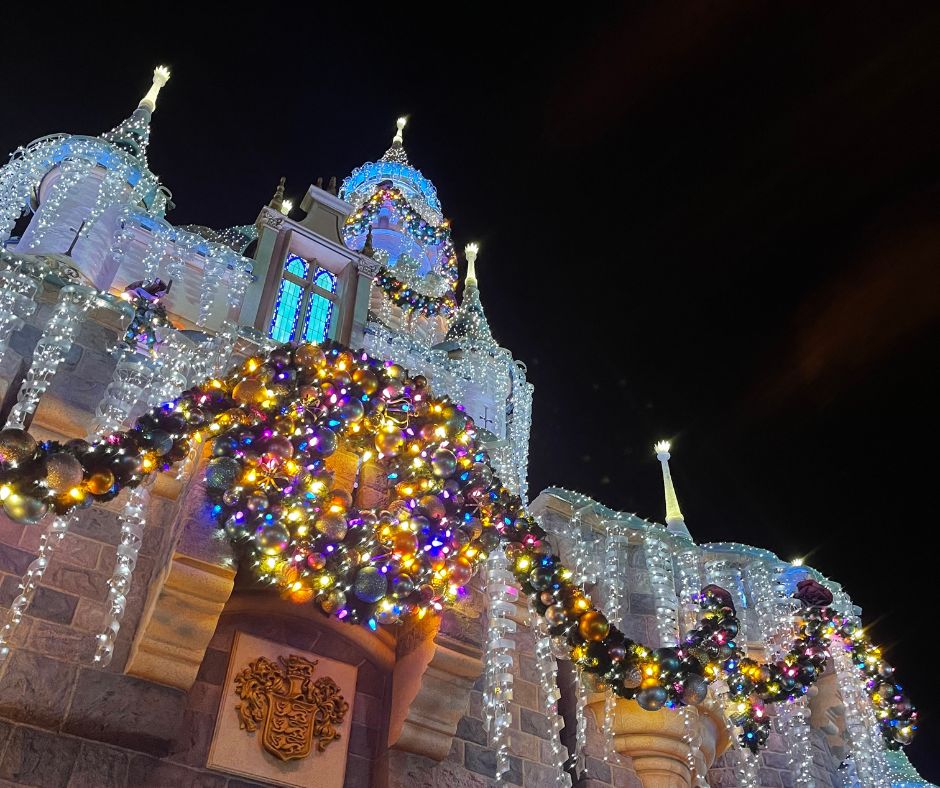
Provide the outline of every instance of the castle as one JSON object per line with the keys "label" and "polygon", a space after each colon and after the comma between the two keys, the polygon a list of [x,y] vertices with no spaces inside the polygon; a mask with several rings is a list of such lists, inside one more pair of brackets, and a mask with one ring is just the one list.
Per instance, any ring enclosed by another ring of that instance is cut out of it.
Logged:
{"label": "castle", "polygon": [[341,181],[309,186],[298,207],[286,200],[284,179],[253,223],[221,230],[172,224],[170,193],[147,166],[152,117],[170,72],[157,68],[149,91],[129,118],[99,136],[51,134],[16,150],[0,172],[0,572],[0,778],[5,784],[53,786],[484,786],[848,786],[925,785],[901,750],[917,730],[916,713],[876,646],[866,641],[849,594],[814,570],[745,544],[693,542],[669,472],[670,446],[658,443],[666,503],[664,524],[651,522],[557,487],[529,496],[527,464],[533,390],[523,365],[494,339],[484,311],[473,243],[458,304],[458,254],[434,184],[408,161],[401,118],[389,149]]}

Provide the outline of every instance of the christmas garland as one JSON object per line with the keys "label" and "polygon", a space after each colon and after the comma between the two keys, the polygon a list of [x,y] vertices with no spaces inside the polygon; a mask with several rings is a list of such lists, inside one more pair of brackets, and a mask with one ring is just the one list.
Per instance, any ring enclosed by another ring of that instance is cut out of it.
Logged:
{"label": "christmas garland", "polygon": [[[437,611],[465,592],[465,586],[488,553],[502,544],[519,585],[548,624],[555,646],[585,671],[599,677],[617,694],[649,710],[703,702],[709,683],[724,679],[729,686],[729,718],[742,729],[741,742],[755,752],[766,742],[770,727],[764,704],[799,698],[819,676],[833,635],[840,637],[865,675],[890,745],[906,744],[916,728],[916,712],[888,679],[890,671],[859,631],[819,602],[819,589],[803,589],[804,621],[794,647],[779,664],[760,664],[743,656],[735,641],[739,626],[730,593],[712,584],[699,595],[703,621],[676,646],[652,650],[627,638],[593,605],[545,540],[545,532],[497,477],[465,411],[446,397],[435,398],[422,375],[409,377],[401,367],[335,346],[304,345],[250,358],[223,378],[211,379],[142,416],[133,429],[90,444],[82,440],[39,443],[19,429],[0,430],[0,500],[6,513],[17,522],[36,523],[51,509],[59,513],[113,497],[184,458],[194,443],[210,439],[213,453],[205,475],[214,517],[260,580],[274,585],[296,602],[316,604],[324,613],[371,627]],[[392,495],[384,510],[369,508],[361,503],[361,476],[374,459],[385,473]],[[336,488],[326,461],[340,446],[358,458],[352,492]]]}
{"label": "christmas garland", "polygon": [[[792,648],[785,659],[787,666],[782,673],[807,687],[823,669],[832,649],[840,647],[850,654],[852,662],[865,678],[865,688],[873,705],[883,739],[889,749],[895,750],[910,743],[918,727],[918,713],[900,685],[894,681],[894,669],[883,657],[880,647],[873,645],[855,618],[841,615],[830,606],[833,600],[831,592],[816,581],[808,579],[800,582],[795,597],[803,603],[799,614],[800,626]],[[779,700],[784,690],[781,686],[781,692],[767,700]]]}
{"label": "christmas garland", "polygon": [[393,303],[407,312],[417,311],[428,316],[439,314],[449,315],[456,307],[455,295],[458,277],[457,260],[447,220],[436,226],[423,219],[411,206],[401,190],[391,185],[391,181],[382,183],[357,211],[348,216],[343,229],[343,238],[347,245],[367,231],[374,224],[382,207],[389,207],[396,213],[404,231],[423,247],[439,246],[444,259],[442,273],[449,282],[449,288],[440,298],[422,293],[411,283],[402,280],[390,269],[383,269],[375,279],[376,283]]}
{"label": "christmas garland", "polygon": [[416,311],[429,317],[439,314],[450,315],[456,307],[456,300],[453,290],[449,290],[439,297],[422,294],[409,285],[398,278],[387,268],[383,268],[377,275],[374,281],[394,305],[406,312]]}

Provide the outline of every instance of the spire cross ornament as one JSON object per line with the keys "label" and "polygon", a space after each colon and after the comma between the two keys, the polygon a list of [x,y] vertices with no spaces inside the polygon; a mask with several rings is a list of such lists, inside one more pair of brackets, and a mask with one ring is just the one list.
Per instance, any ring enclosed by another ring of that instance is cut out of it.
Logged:
{"label": "spire cross ornament", "polygon": [[691,536],[684,522],[684,518],[679,506],[669,466],[671,444],[667,441],[659,441],[654,446],[657,459],[661,462],[663,476],[666,511],[665,521],[667,530],[686,536]]}
{"label": "spire cross ornament", "polygon": [[138,106],[153,112],[155,109],[158,95],[162,87],[166,84],[170,77],[170,72],[168,67],[164,66],[158,66],[154,69],[152,84],[148,92],[140,102]]}

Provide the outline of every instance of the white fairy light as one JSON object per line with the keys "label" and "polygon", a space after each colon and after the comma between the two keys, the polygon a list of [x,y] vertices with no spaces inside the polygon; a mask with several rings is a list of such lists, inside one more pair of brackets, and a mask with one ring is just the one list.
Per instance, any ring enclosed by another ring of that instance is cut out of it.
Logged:
{"label": "white fairy light", "polygon": [[[749,561],[745,575],[745,581],[753,602],[757,627],[763,647],[765,661],[774,662],[781,660],[788,649],[788,644],[797,633],[793,616],[796,606],[795,600],[784,595],[777,571],[778,563],[773,563],[762,557],[754,557]],[[813,756],[808,721],[810,711],[804,696],[793,700],[776,704],[773,722],[784,743],[784,752],[788,759],[789,770],[796,786],[813,786],[812,770]]]}
{"label": "white fairy light", "polygon": [[143,484],[130,490],[120,516],[120,540],[116,550],[115,567],[108,581],[108,607],[104,630],[96,637],[96,650],[93,660],[95,665],[101,667],[109,665],[113,657],[115,640],[120,630],[127,603],[127,595],[130,590],[146,523],[145,506],[147,499],[147,489]]}
{"label": "white fairy light", "polygon": [[26,423],[35,411],[72,344],[74,337],[97,293],[91,289],[75,285],[66,285],[60,290],[58,302],[33,352],[32,362],[18,393],[17,400],[7,420],[6,427],[25,429]]}
{"label": "white fairy light", "polygon": [[115,349],[116,363],[111,382],[106,389],[103,398],[96,408],[95,433],[105,435],[119,431],[127,420],[130,413],[145,389],[149,387],[154,377],[154,370],[134,349],[120,347]]}
{"label": "white fairy light", "polygon": [[[614,626],[621,627],[623,618],[623,580],[627,571],[625,554],[628,538],[617,523],[611,521],[606,523],[604,542],[605,552],[605,563],[604,570],[601,574],[601,582],[603,597],[603,610],[609,622]],[[614,746],[614,729],[616,697],[610,686],[605,686],[604,715],[602,729],[605,741],[605,761],[616,762],[617,758]]]}
{"label": "white fairy light", "polygon": [[0,359],[4,355],[12,333],[22,327],[26,318],[33,314],[38,306],[36,299],[40,284],[33,278],[21,272],[16,258],[0,252]]}
{"label": "white fairy light", "polygon": [[660,646],[673,646],[679,638],[678,612],[678,600],[675,588],[672,552],[664,529],[650,529],[644,540],[644,548],[656,610],[656,622]]}
{"label": "white fairy light", "polygon": [[529,620],[535,639],[534,653],[541,687],[541,696],[543,700],[543,712],[548,720],[549,730],[548,743],[551,749],[550,765],[555,770],[554,781],[555,788],[571,788],[571,777],[564,768],[568,753],[561,741],[561,731],[564,727],[564,719],[558,712],[558,702],[561,696],[557,681],[557,664],[552,654],[551,642],[548,632],[547,624],[542,616],[538,615],[530,597],[529,602]]}
{"label": "white fairy light", "polygon": [[515,612],[518,593],[504,553],[501,547],[497,547],[488,556],[485,565],[485,593],[487,600],[487,639],[484,660],[485,664],[484,691],[484,726],[488,733],[489,745],[496,753],[496,778],[498,782],[509,769],[509,730],[511,726],[511,715],[508,703],[512,700],[513,666],[513,654],[515,643],[510,636],[516,629],[515,621],[511,617]]}

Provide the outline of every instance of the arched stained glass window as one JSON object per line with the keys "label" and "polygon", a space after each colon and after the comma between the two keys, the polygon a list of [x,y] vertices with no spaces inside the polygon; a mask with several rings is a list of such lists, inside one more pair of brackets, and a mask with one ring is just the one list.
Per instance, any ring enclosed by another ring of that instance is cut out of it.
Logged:
{"label": "arched stained glass window", "polygon": [[336,279],[334,275],[324,269],[319,269],[313,281],[314,287],[310,295],[307,308],[303,338],[308,342],[320,343],[327,338],[333,311],[333,300],[327,295],[335,293],[336,285]]}
{"label": "arched stained glass window", "polygon": [[[286,261],[268,334],[277,342],[292,342],[301,337],[306,341],[320,343],[328,337],[336,297],[337,281],[336,276],[322,267],[316,267],[310,279],[311,266],[308,261],[292,253]],[[301,315],[303,319],[302,329],[300,321]]]}

